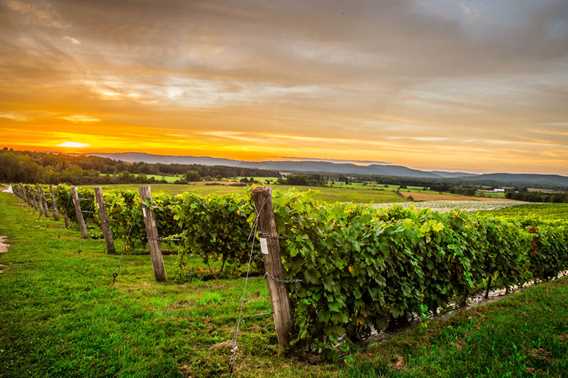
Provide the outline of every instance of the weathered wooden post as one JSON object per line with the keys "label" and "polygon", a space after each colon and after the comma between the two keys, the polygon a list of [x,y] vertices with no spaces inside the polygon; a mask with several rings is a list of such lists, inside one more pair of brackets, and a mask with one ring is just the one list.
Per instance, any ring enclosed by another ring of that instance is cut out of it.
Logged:
{"label": "weathered wooden post", "polygon": [[76,185],[71,188],[71,194],[77,220],[80,228],[81,238],[88,239],[89,235],[88,234],[88,230],[83,216],[77,189]]}
{"label": "weathered wooden post", "polygon": [[25,187],[21,187],[23,198],[27,205],[29,206],[31,205],[31,201],[29,197],[27,188]]}
{"label": "weathered wooden post", "polygon": [[141,196],[142,204],[142,209],[146,231],[155,277],[157,281],[161,282],[166,280],[166,273],[163,260],[163,256],[160,249],[158,232],[153,211],[149,204],[151,201],[151,190],[149,186],[142,186],[139,191]]}
{"label": "weathered wooden post", "polygon": [[59,211],[57,205],[56,197],[55,192],[53,186],[50,186],[50,192],[52,208],[52,215],[54,220],[58,221],[60,216]]}
{"label": "weathered wooden post", "polygon": [[32,191],[30,187],[26,187],[26,191],[28,200],[28,205],[34,209],[36,209],[34,192]]}
{"label": "weathered wooden post", "polygon": [[287,347],[289,342],[289,333],[292,325],[292,321],[289,301],[287,289],[284,283],[284,272],[280,257],[280,251],[279,240],[272,205],[272,197],[271,188],[259,187],[253,190],[252,195],[255,205],[257,216],[258,227],[261,235],[261,249],[264,255],[265,271],[273,309],[273,317],[279,346],[283,348]]}
{"label": "weathered wooden post", "polygon": [[41,209],[44,216],[47,217],[49,216],[49,211],[47,203],[43,189],[40,187],[38,187],[38,191],[40,204]]}
{"label": "weathered wooden post", "polygon": [[44,212],[43,203],[42,205],[41,196],[41,190],[36,184],[34,192],[35,195],[36,207],[40,215],[47,216]]}
{"label": "weathered wooden post", "polygon": [[37,200],[37,191],[31,188],[29,188],[29,192],[31,201],[31,207],[37,211],[40,211]]}
{"label": "weathered wooden post", "polygon": [[116,252],[115,250],[112,232],[110,228],[109,221],[106,211],[102,189],[101,187],[95,187],[95,197],[99,211],[99,215],[101,223],[101,228],[106,244],[107,253],[112,254]]}

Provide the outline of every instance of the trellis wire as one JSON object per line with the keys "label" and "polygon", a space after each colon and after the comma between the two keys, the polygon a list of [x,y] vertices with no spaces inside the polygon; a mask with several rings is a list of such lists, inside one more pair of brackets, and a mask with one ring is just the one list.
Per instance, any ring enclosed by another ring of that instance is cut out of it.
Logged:
{"label": "trellis wire", "polygon": [[245,298],[247,292],[250,273],[256,237],[255,237],[258,225],[260,214],[264,207],[266,200],[260,205],[260,209],[255,209],[255,218],[250,232],[248,237],[248,241],[252,238],[248,261],[247,272],[246,271],[245,281],[241,295],[239,306],[239,312],[233,335],[231,346],[231,355],[229,361],[229,365],[231,376],[233,373],[237,358],[238,346],[238,338],[240,330],[240,327],[243,317]]}

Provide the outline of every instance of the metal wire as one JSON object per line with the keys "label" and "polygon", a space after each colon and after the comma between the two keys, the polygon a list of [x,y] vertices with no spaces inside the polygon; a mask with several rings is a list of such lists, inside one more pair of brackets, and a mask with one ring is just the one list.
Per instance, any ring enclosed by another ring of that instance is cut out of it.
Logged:
{"label": "metal wire", "polygon": [[245,278],[245,281],[241,295],[239,307],[239,312],[231,344],[231,355],[229,361],[230,374],[233,375],[234,370],[238,355],[238,338],[243,317],[245,299],[247,291],[251,265],[254,251],[254,247],[256,238],[254,236],[256,233],[258,226],[259,218],[266,202],[266,200],[261,204],[260,209],[255,209],[255,219],[247,240],[251,240],[251,248],[249,254],[247,270]]}

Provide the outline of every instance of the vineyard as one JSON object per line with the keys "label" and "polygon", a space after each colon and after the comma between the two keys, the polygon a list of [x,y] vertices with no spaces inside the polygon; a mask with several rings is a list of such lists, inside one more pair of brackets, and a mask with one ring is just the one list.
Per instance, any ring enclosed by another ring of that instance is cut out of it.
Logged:
{"label": "vineyard", "polygon": [[[550,219],[525,214],[520,210],[499,215],[491,213],[437,212],[426,209],[410,209],[398,207],[379,209],[361,205],[319,202],[302,193],[289,192],[276,194],[272,200],[283,277],[266,274],[266,278],[284,287],[291,307],[289,337],[284,346],[334,359],[378,331],[397,328],[417,318],[427,318],[449,308],[465,305],[471,296],[491,289],[516,287],[533,280],[548,280],[568,269],[568,223],[565,218]],[[178,195],[160,195],[142,200],[139,193],[132,191],[115,191],[103,194],[103,205],[112,236],[120,245],[119,254],[144,253],[149,238],[144,216],[147,210],[152,212],[162,248],[177,255],[176,268],[170,278],[178,282],[216,278],[263,274],[263,255],[250,247],[260,240],[275,237],[257,229],[259,210],[251,199],[251,194],[204,197],[189,193]],[[92,188],[81,188],[76,191],[78,201],[73,200],[74,189],[67,186],[15,185],[14,192],[44,215],[63,218],[70,227],[76,221],[90,225],[84,238],[101,238],[101,213]]]}

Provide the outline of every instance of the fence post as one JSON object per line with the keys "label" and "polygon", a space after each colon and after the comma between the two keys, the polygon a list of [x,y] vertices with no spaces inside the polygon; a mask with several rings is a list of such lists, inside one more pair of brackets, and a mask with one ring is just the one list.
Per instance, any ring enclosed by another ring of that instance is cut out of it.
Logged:
{"label": "fence post", "polygon": [[31,205],[35,210],[40,212],[40,216],[41,215],[41,211],[39,206],[38,204],[37,195],[37,191],[35,190],[35,186],[34,188],[30,188],[29,190],[31,201]]}
{"label": "fence post", "polygon": [[41,190],[36,184],[35,189],[35,194],[37,209],[39,211],[40,215],[46,216],[47,218],[47,214],[45,213],[41,197]]}
{"label": "fence post", "polygon": [[52,215],[54,220],[58,221],[60,216],[59,211],[57,205],[57,203],[55,193],[53,186],[50,186],[50,192],[52,207]]}
{"label": "fence post", "polygon": [[77,189],[76,185],[71,188],[71,194],[77,220],[79,224],[81,234],[81,238],[86,239],[89,237],[87,228],[82,212],[79,198]]}
{"label": "fence post", "polygon": [[158,282],[166,281],[166,272],[164,267],[163,256],[160,249],[158,232],[154,215],[152,208],[147,205],[151,202],[151,190],[149,186],[142,186],[139,191],[142,201],[142,209],[146,231],[153,267],[155,278]]}
{"label": "fence post", "polygon": [[[289,334],[292,323],[290,307],[287,289],[284,282],[284,274],[283,267],[281,262],[279,240],[272,205],[272,195],[271,188],[259,187],[252,190],[252,195],[255,205],[261,239],[261,247],[263,250],[265,267],[267,282],[271,298],[273,313],[273,317],[279,345],[282,348],[287,347],[289,342]],[[264,239],[266,240],[267,251],[263,249]]]}
{"label": "fence post", "polygon": [[29,197],[27,188],[25,187],[21,187],[23,198],[27,205],[29,206],[31,205],[31,201]]}
{"label": "fence post", "polygon": [[38,187],[38,189],[40,204],[41,209],[44,216],[47,217],[49,216],[49,211],[47,203],[43,189],[40,187]]}
{"label": "fence post", "polygon": [[95,187],[95,198],[98,206],[100,219],[101,223],[101,228],[106,244],[107,253],[111,254],[115,253],[115,249],[114,245],[112,232],[109,225],[109,220],[106,211],[102,189],[101,187]]}

